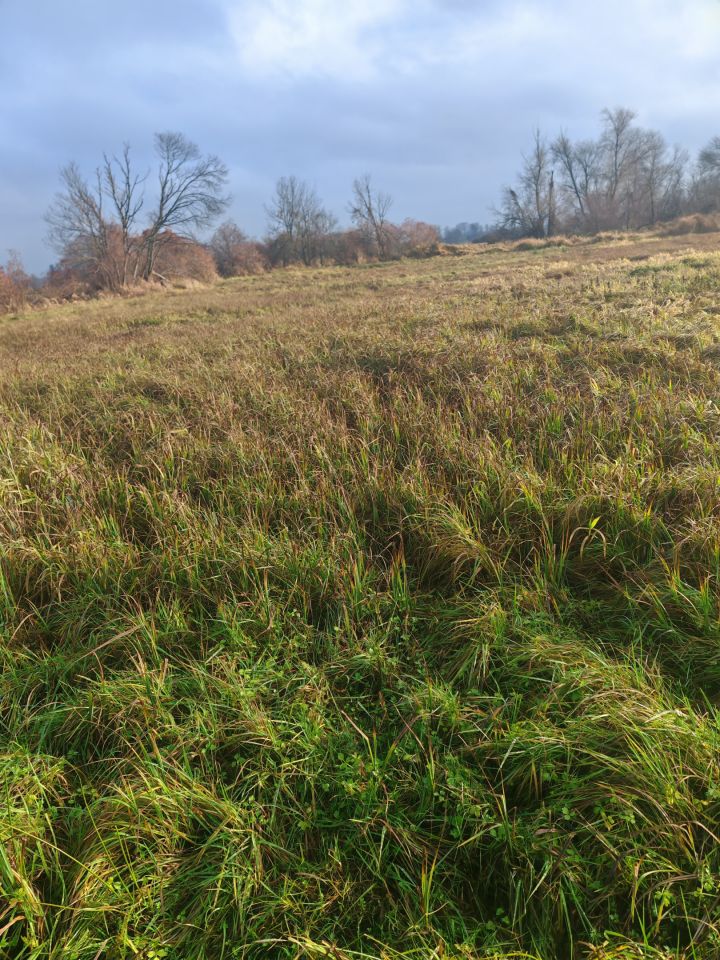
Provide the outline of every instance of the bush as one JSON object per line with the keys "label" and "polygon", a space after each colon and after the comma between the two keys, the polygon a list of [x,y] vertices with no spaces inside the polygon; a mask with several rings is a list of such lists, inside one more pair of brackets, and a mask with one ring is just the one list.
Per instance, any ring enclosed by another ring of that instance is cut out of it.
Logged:
{"label": "bush", "polygon": [[439,232],[437,228],[428,223],[407,218],[396,230],[401,253],[406,256],[419,257],[431,256],[439,254]]}
{"label": "bush", "polygon": [[30,278],[25,272],[17,254],[11,253],[5,266],[0,265],[0,311],[5,312],[20,310],[26,305],[31,286]]}
{"label": "bush", "polygon": [[206,247],[173,234],[168,234],[162,237],[162,242],[159,248],[155,266],[155,273],[164,279],[175,278],[186,278],[208,283],[217,278],[217,272],[213,255]]}
{"label": "bush", "polygon": [[211,239],[209,247],[214,257],[217,271],[221,277],[228,277],[261,273],[270,268],[269,252],[265,246],[249,239],[243,231],[232,221],[227,221],[218,228]]}
{"label": "bush", "polygon": [[354,228],[334,234],[330,247],[330,252],[333,259],[338,265],[351,265],[364,262],[368,259],[365,239],[361,231]]}
{"label": "bush", "polygon": [[515,242],[511,248],[519,252],[524,252],[566,246],[574,242],[566,236],[553,236],[545,238],[528,238]]}
{"label": "bush", "polygon": [[225,276],[237,276],[259,274],[269,269],[270,265],[266,247],[262,244],[255,241],[248,240],[236,245],[233,249],[232,266],[232,272]]}
{"label": "bush", "polygon": [[720,217],[717,215],[703,214],[694,214],[678,218],[663,225],[659,233],[664,236],[676,236],[690,234],[696,234],[711,233],[720,231]]}

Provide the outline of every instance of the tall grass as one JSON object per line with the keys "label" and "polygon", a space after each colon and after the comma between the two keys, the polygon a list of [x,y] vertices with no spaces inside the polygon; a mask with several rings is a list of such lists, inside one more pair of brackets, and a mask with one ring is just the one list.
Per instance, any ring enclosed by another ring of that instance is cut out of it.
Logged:
{"label": "tall grass", "polygon": [[646,960],[720,956],[720,618],[720,367],[720,255],[666,249],[656,240],[526,251],[493,248],[453,259],[244,278],[207,290],[58,308],[0,324],[0,893],[0,955],[15,960],[228,960],[232,958]]}

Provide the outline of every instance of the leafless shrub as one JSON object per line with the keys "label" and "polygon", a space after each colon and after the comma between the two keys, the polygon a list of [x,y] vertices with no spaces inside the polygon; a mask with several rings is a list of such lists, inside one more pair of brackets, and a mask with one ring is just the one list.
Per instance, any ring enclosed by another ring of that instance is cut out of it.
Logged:
{"label": "leafless shrub", "polygon": [[19,257],[16,253],[11,252],[5,265],[0,265],[0,312],[7,312],[20,310],[26,305],[31,287],[31,282],[23,267]]}
{"label": "leafless shrub", "polygon": [[266,249],[263,245],[249,239],[239,227],[233,221],[227,221],[217,229],[210,240],[209,247],[214,257],[217,270],[221,277],[228,277],[260,273],[269,268],[269,261]]}

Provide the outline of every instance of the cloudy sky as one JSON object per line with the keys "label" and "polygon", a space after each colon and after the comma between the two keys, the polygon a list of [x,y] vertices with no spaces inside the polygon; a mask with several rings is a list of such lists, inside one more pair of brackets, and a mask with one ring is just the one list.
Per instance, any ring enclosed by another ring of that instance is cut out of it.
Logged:
{"label": "cloudy sky", "polygon": [[219,154],[230,167],[234,219],[249,232],[261,235],[265,224],[264,206],[278,176],[293,173],[314,183],[326,203],[343,221],[352,179],[365,171],[394,198],[394,218],[410,216],[444,225],[464,220],[487,221],[501,185],[511,177],[535,125],[554,135],[561,127],[576,136],[594,135],[603,106],[629,105],[641,120],[694,151],[720,129],[720,0],[419,0],[81,0],[0,0],[0,261],[9,247],[19,250],[30,270],[43,271],[54,256],[45,243],[43,214],[56,189],[58,169],[71,158],[90,172],[104,151],[114,152],[129,140],[141,167],[149,164],[153,131],[184,131],[206,151]]}

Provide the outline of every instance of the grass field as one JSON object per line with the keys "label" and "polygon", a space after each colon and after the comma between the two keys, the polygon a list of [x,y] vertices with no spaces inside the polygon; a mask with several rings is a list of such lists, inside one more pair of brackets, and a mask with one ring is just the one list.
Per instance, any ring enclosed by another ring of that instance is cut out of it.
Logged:
{"label": "grass field", "polygon": [[63,306],[0,320],[0,956],[9,960],[228,960],[270,958],[397,960],[715,958],[720,950],[720,236],[465,250],[463,255],[344,269],[287,270],[198,289]]}

